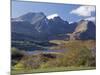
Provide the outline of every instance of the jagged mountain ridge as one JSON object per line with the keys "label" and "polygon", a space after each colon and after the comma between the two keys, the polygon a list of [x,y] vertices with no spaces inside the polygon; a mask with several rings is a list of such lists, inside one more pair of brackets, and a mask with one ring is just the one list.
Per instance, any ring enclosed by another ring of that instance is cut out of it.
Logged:
{"label": "jagged mountain ridge", "polygon": [[[32,13],[28,13],[21,16],[20,17],[11,19],[12,21],[11,26],[12,36],[14,35],[14,36],[16,35],[20,40],[20,36],[17,34],[24,34],[25,36],[29,36],[36,40],[48,40],[57,39],[61,39],[68,38],[69,34],[67,37],[65,34],[71,33],[70,38],[73,36],[74,39],[78,39],[75,37],[78,37],[80,39],[94,39],[95,37],[95,24],[93,22],[87,21],[87,22],[84,20],[82,21],[69,24],[68,22],[63,20],[58,16],[57,16],[52,19],[48,19],[45,15],[45,14],[41,12],[39,13],[34,13],[30,12]],[[12,40],[13,39],[17,39],[16,37],[12,37]],[[94,31],[92,36],[91,31],[91,30]],[[90,35],[91,33],[91,37],[86,37]],[[62,34],[60,35],[63,35],[59,37],[58,35]],[[21,36],[21,39],[25,39],[24,37],[22,38]]]}

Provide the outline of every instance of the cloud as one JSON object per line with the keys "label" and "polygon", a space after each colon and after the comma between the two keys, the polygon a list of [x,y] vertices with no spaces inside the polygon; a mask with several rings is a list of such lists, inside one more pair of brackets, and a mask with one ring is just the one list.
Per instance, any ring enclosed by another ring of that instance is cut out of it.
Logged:
{"label": "cloud", "polygon": [[53,19],[53,18],[58,16],[58,14],[53,14],[46,17],[49,19]]}
{"label": "cloud", "polygon": [[85,16],[83,17],[91,16],[92,12],[95,12],[95,6],[81,6],[75,9],[70,12],[71,14],[75,14],[79,16]]}
{"label": "cloud", "polygon": [[91,17],[84,19],[87,20],[94,22],[96,21],[96,18],[94,17]]}

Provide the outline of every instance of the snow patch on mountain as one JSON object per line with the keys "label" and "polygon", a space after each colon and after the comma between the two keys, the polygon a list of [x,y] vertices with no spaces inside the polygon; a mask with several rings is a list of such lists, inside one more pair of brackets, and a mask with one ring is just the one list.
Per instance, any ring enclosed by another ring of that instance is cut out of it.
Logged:
{"label": "snow patch on mountain", "polygon": [[54,14],[47,16],[47,19],[53,19],[54,17],[58,17],[60,15],[56,14]]}

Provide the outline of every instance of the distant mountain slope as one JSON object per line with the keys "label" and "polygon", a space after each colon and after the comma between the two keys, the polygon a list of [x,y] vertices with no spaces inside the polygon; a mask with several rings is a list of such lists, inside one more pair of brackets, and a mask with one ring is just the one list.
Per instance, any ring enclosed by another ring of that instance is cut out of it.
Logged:
{"label": "distant mountain slope", "polygon": [[71,33],[69,36],[70,36],[69,39],[95,39],[95,28],[96,28],[94,23],[90,21],[83,20],[79,22],[75,22],[70,24],[66,21],[65,21],[58,16],[60,15],[55,16],[52,18],[50,18],[48,19],[45,14],[41,12],[37,13],[30,12],[30,13],[25,14],[16,18],[12,18],[11,21],[11,27],[12,37],[12,41],[14,38],[14,40],[16,39],[21,40],[25,39],[23,40],[31,39],[32,41],[32,39],[41,41],[45,41],[55,39],[64,39],[69,37],[67,36],[65,35]]}
{"label": "distant mountain slope", "polygon": [[70,40],[81,39],[81,40],[94,39],[96,38],[96,27],[94,23],[90,21],[85,20],[81,20],[76,27],[73,33],[71,34],[70,35]]}

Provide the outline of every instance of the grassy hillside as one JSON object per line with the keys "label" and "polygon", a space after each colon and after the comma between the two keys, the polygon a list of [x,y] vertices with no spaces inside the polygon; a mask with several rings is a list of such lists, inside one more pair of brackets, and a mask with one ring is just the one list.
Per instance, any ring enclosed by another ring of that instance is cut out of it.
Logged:
{"label": "grassy hillside", "polygon": [[58,40],[52,40],[49,42],[53,43],[58,44],[58,46],[52,47],[50,48],[53,49],[65,49],[66,48],[68,49],[71,48],[69,49],[76,48],[86,47],[90,49],[92,48],[95,48],[96,43],[95,40],[83,40],[85,41],[79,40],[74,40],[70,41]]}
{"label": "grassy hillside", "polygon": [[37,55],[25,55],[21,53],[20,52],[18,49],[14,48],[12,48],[12,55],[15,56],[19,56],[19,59],[16,57],[12,59],[12,64],[13,62],[12,69],[12,74],[23,73],[28,73],[32,72],[30,73],[45,72],[57,71],[61,71],[78,70],[82,70],[91,69],[95,69],[96,65],[96,56],[95,51],[96,53],[95,46],[95,40],[83,40],[85,41],[77,40],[70,41],[58,40],[54,40],[50,41],[50,43],[59,44],[56,46],[51,46],[50,49],[55,50],[65,50],[64,52],[58,53],[43,54],[41,53]]}

